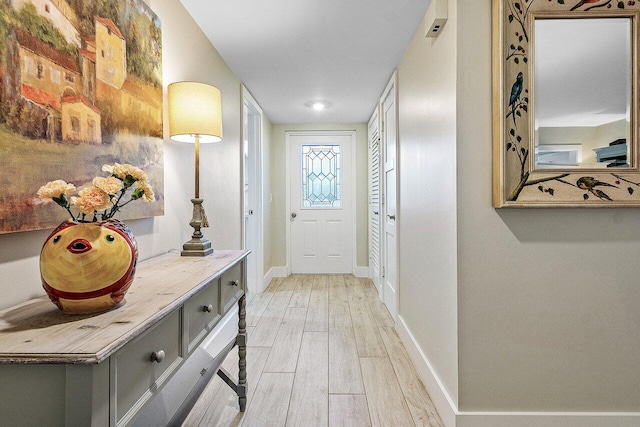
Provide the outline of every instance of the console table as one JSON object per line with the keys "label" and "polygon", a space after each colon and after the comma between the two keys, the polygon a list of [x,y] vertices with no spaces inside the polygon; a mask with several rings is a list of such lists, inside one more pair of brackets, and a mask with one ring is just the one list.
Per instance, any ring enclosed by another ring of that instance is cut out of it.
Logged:
{"label": "console table", "polygon": [[239,381],[235,389],[239,398],[240,410],[244,411],[246,403],[246,326],[245,315],[246,259],[248,251],[218,251],[207,257],[182,257],[178,254],[166,254],[138,263],[136,276],[123,304],[106,313],[87,315],[67,315],[62,313],[45,297],[33,299],[0,312],[0,423],[7,425],[123,426],[132,424],[136,417],[189,358],[234,304],[238,304],[238,333],[235,341],[224,348],[227,353],[236,343],[239,348]]}

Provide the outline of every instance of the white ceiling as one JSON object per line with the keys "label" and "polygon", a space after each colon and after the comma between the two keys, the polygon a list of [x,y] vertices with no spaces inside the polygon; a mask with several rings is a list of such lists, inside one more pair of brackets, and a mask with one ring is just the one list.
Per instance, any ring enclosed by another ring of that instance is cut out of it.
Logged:
{"label": "white ceiling", "polygon": [[[422,19],[431,0],[180,0],[233,71],[248,89],[273,123],[336,123],[367,122],[375,105]],[[322,100],[331,103],[331,108],[318,112],[304,105],[313,100]]]}

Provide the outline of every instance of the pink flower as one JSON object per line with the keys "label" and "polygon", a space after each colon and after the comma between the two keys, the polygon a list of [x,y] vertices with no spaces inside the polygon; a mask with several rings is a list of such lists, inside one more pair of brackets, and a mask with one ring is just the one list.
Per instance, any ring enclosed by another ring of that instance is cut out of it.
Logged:
{"label": "pink flower", "polygon": [[94,186],[92,186],[79,191],[79,197],[72,197],[71,201],[73,205],[79,209],[83,214],[90,215],[97,211],[108,209],[113,205],[108,194],[99,188]]}

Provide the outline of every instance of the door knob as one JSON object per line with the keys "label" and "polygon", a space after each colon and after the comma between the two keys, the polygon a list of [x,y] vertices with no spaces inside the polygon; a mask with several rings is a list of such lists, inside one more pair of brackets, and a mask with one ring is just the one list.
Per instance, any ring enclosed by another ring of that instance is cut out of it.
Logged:
{"label": "door knob", "polygon": [[295,219],[297,216],[298,215],[294,212],[292,212],[291,215],[291,219]]}
{"label": "door knob", "polygon": [[249,210],[248,213],[250,215],[254,215],[254,211],[253,210]]}

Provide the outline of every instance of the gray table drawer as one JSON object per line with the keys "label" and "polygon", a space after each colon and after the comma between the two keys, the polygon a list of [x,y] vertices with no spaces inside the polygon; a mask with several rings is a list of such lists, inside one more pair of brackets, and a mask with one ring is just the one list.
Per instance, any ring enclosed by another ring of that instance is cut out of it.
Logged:
{"label": "gray table drawer", "polygon": [[213,280],[201,290],[190,298],[185,305],[185,309],[188,325],[188,351],[190,352],[209,331],[212,330],[221,317],[218,291],[219,285],[219,279]]}
{"label": "gray table drawer", "polygon": [[242,296],[245,288],[244,266],[245,260],[235,265],[222,275],[221,280],[221,310],[222,314],[226,313],[231,306]]}
{"label": "gray table drawer", "polygon": [[[182,359],[181,332],[181,310],[176,310],[156,326],[129,344],[118,353],[112,356],[112,369],[115,386],[115,416],[117,425],[127,425],[138,410],[153,396],[160,386],[170,378],[172,373],[178,368]],[[161,351],[164,352],[163,357],[158,357]]]}

